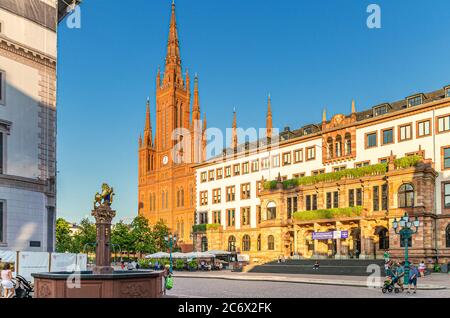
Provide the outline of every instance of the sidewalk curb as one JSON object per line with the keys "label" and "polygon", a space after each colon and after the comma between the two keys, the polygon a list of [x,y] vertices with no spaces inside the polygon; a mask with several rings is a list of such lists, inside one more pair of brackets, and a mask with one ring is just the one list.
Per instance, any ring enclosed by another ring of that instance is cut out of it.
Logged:
{"label": "sidewalk curb", "polygon": [[[365,283],[365,282],[328,280],[320,280],[308,279],[294,278],[291,280],[268,278],[270,279],[259,277],[246,277],[218,276],[199,276],[178,274],[174,274],[174,278],[178,277],[181,278],[208,279],[236,280],[239,281],[258,281],[271,282],[292,283],[307,284],[324,285],[345,286],[365,288],[370,288]],[[443,290],[448,288],[440,285],[425,285],[423,286],[418,286],[416,290]],[[376,288],[381,288],[381,284],[379,287],[373,287]]]}

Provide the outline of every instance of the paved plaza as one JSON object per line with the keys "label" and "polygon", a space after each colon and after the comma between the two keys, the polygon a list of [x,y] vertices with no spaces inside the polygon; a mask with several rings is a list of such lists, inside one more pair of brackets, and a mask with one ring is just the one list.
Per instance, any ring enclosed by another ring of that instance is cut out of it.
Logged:
{"label": "paved plaza", "polygon": [[[450,276],[443,274],[431,275],[419,280],[419,286],[427,286],[427,289],[421,289],[415,294],[402,293],[398,294],[382,294],[381,288],[369,288],[364,285],[365,277],[310,275],[257,275],[249,273],[242,274],[238,273],[225,272],[223,273],[179,273],[175,273],[174,288],[166,294],[170,296],[180,297],[221,298],[292,298],[346,298],[350,297],[361,298],[417,298],[421,297],[428,298],[450,298]],[[308,281],[309,279],[314,283],[303,283],[295,281]],[[343,285],[344,280],[348,285]],[[335,286],[332,282],[338,282]]]}

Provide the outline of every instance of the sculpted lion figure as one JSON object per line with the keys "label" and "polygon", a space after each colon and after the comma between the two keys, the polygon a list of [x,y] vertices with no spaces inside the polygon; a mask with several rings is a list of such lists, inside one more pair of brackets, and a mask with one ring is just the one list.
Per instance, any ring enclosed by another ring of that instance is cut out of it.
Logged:
{"label": "sculpted lion figure", "polygon": [[113,201],[114,192],[112,187],[105,183],[102,184],[102,189],[101,193],[96,192],[98,193],[95,194],[94,203],[94,209],[98,208],[99,206],[104,205],[110,206]]}

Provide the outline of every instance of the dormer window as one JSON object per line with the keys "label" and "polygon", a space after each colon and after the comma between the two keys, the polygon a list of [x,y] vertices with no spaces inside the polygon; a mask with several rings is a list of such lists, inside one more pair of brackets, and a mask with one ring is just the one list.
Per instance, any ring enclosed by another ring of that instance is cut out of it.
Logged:
{"label": "dormer window", "polygon": [[445,88],[445,97],[448,98],[450,97],[450,86],[449,86]]}
{"label": "dormer window", "polygon": [[423,104],[424,97],[423,94],[418,94],[420,95],[415,95],[408,98],[407,99],[407,107],[412,107],[417,106]]}
{"label": "dormer window", "polygon": [[373,107],[373,116],[375,117],[383,115],[387,113],[388,113],[389,109],[391,108],[390,104],[386,104],[388,103],[384,104]]}

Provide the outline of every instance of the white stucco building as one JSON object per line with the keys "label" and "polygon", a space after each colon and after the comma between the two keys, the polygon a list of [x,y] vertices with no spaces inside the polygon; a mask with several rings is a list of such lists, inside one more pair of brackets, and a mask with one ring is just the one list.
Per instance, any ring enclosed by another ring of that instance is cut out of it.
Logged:
{"label": "white stucco building", "polygon": [[57,48],[57,30],[58,20],[64,16],[67,5],[54,0],[1,0],[0,5],[0,249],[39,251],[53,251],[55,236],[56,186],[56,70]]}
{"label": "white stucco building", "polygon": [[[305,257],[327,253],[341,257],[350,251],[340,247],[344,243],[368,257],[382,250],[388,243],[373,248],[373,244],[381,239],[378,234],[382,231],[385,238],[391,235],[391,247],[398,243],[390,225],[393,219],[406,212],[412,217],[417,216],[427,227],[414,244],[419,257],[450,258],[450,87],[446,86],[434,92],[413,95],[399,101],[377,105],[358,112],[354,103],[349,108],[349,114],[338,114],[329,119],[325,112],[321,123],[309,125],[295,130],[286,129],[280,133],[280,140],[271,148],[257,147],[253,144],[242,144],[237,147],[233,155],[214,158],[196,166],[196,203],[197,215],[196,224],[214,224],[197,240],[203,239],[202,249],[236,249],[257,257],[271,250],[274,258],[281,254]],[[377,177],[371,176],[356,178],[329,176],[337,181],[298,182],[296,186],[274,182],[272,190],[264,191],[261,180],[270,181],[279,179],[283,181],[383,163],[393,163],[386,174],[381,174]],[[430,166],[429,177],[419,174],[419,170],[394,168],[394,161],[411,155],[420,155]],[[349,244],[349,239],[322,241],[311,239],[311,233],[337,230],[359,230],[356,238]],[[351,218],[320,218],[321,209],[346,208],[362,205],[362,215]],[[411,203],[404,203],[401,198],[403,189],[413,188],[407,195],[413,198]],[[299,215],[303,211],[317,213],[317,218],[309,221]],[[271,110],[269,105],[268,118],[271,126]],[[321,244],[329,244],[329,248],[318,248]],[[294,212],[300,217],[295,219]],[[354,198],[359,195],[360,200]]]}

